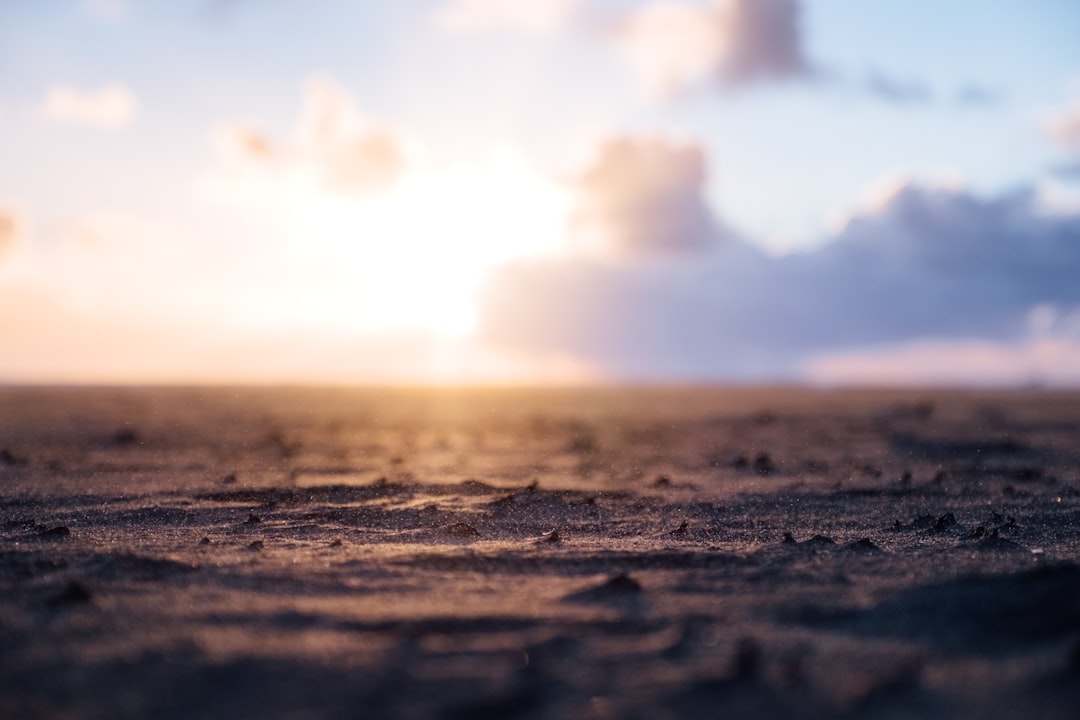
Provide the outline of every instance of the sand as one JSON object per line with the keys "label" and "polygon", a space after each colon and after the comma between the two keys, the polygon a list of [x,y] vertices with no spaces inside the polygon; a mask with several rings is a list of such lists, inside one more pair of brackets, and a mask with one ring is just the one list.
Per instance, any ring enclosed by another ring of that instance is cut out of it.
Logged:
{"label": "sand", "polygon": [[1080,394],[1059,392],[833,392],[798,389],[507,390],[121,389],[0,388],[0,718],[320,718],[324,717],[571,718],[797,717],[1076,718],[1080,705]]}

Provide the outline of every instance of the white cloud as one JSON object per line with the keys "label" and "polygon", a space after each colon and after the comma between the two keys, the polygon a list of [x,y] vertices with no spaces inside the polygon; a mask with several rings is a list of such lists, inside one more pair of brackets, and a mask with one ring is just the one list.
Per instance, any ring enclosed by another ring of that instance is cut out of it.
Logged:
{"label": "white cloud", "polygon": [[587,250],[628,254],[699,250],[717,240],[721,231],[705,201],[704,194],[707,170],[704,152],[699,145],[672,141],[660,138],[644,139],[623,137],[607,140],[599,145],[595,158],[576,184],[580,202],[571,224],[579,241]]}
{"label": "white cloud", "polygon": [[550,32],[563,26],[577,8],[580,0],[445,0],[432,17],[436,27],[448,32],[467,33],[506,29],[534,33]]}
{"label": "white cloud", "polygon": [[57,86],[49,90],[44,100],[43,109],[46,118],[60,124],[78,125],[108,129],[118,129],[130,125],[134,120],[138,111],[138,104],[134,95],[128,87],[119,83],[109,83],[97,90],[85,91],[64,85]]}
{"label": "white cloud", "polygon": [[650,92],[665,96],[697,86],[712,83],[733,87],[764,80],[777,80],[809,75],[810,67],[803,55],[799,23],[800,6],[797,0],[715,0],[710,4],[691,3],[684,0],[654,0],[624,15],[616,25],[615,42]]}

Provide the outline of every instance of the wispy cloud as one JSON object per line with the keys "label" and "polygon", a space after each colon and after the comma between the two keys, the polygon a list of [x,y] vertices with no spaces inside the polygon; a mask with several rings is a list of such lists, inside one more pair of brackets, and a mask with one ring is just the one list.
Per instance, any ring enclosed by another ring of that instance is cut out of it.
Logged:
{"label": "wispy cloud", "polygon": [[61,124],[86,126],[112,130],[123,128],[131,124],[135,120],[138,110],[138,104],[134,94],[127,86],[119,83],[109,83],[97,90],[82,90],[66,85],[57,86],[49,90],[43,102],[43,113],[48,120]]}
{"label": "wispy cloud", "polygon": [[564,27],[580,4],[579,0],[445,0],[435,11],[432,17],[436,27],[447,32],[464,33],[505,30],[535,33],[545,33]]}
{"label": "wispy cloud", "polygon": [[370,195],[385,192],[395,185],[406,164],[404,142],[393,130],[376,125],[363,116],[350,93],[330,78],[314,74],[305,82],[299,120],[292,140],[276,141],[254,123],[246,121],[231,121],[216,127],[212,138],[223,164],[203,180],[203,186],[225,194],[246,193],[254,186],[265,187],[267,183],[282,182],[310,183],[322,190],[347,195]]}
{"label": "wispy cloud", "polygon": [[1001,103],[1004,99],[1004,94],[1000,89],[979,83],[970,82],[960,86],[956,91],[954,97],[955,101],[962,106],[977,107],[993,106]]}
{"label": "wispy cloud", "polygon": [[929,86],[918,80],[910,78],[900,78],[878,71],[869,74],[865,81],[865,88],[872,96],[891,102],[901,104],[925,104],[934,101],[934,95]]}

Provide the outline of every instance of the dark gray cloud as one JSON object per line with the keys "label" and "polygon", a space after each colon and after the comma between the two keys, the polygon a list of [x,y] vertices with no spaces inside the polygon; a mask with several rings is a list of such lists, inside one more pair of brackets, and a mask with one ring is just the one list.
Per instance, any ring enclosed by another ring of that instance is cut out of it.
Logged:
{"label": "dark gray cloud", "polygon": [[602,368],[619,379],[755,379],[794,376],[805,360],[817,354],[931,337],[1015,340],[1026,334],[1029,314],[1034,306],[1080,307],[1080,217],[1051,217],[1041,213],[1031,192],[1021,192],[986,200],[964,192],[908,185],[875,210],[858,215],[819,250],[777,258],[768,257],[735,240],[687,258],[617,263],[583,259],[506,266],[489,284],[480,328],[489,339],[509,347],[530,351],[559,352]]}
{"label": "dark gray cloud", "polygon": [[800,21],[801,7],[797,0],[735,0],[720,6],[727,10],[726,33],[730,46],[718,71],[722,81],[730,85],[770,79],[784,79],[810,75],[811,69],[803,51]]}

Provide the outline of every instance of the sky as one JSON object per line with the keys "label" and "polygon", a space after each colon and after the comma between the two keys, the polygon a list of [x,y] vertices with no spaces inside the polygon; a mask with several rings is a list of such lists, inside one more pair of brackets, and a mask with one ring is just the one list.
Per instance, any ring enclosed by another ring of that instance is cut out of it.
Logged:
{"label": "sky", "polygon": [[827,385],[1080,386],[1080,42],[1080,5],[1072,0],[551,0],[171,0],[0,0],[0,383],[569,383],[802,382]]}

